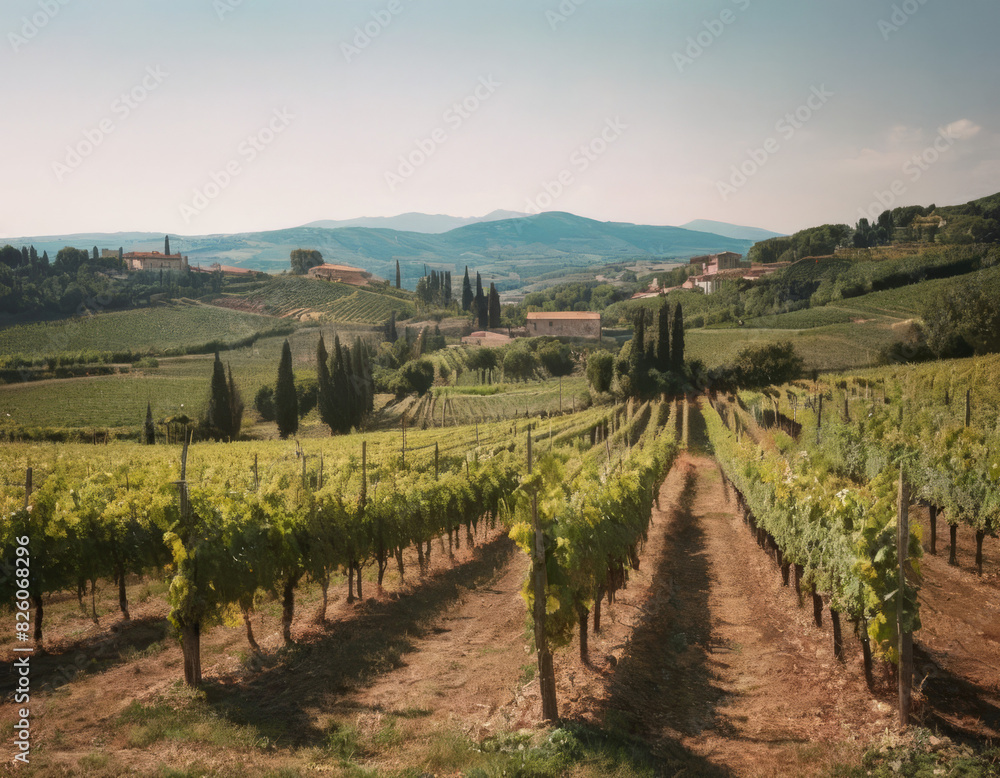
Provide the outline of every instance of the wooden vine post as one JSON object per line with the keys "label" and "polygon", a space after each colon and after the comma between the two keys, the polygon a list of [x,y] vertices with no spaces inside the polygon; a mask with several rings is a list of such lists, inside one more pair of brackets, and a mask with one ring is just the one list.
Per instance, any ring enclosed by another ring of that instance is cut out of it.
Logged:
{"label": "wooden vine post", "polygon": [[899,637],[898,695],[899,701],[899,724],[905,728],[910,722],[911,700],[913,669],[913,633],[904,629],[906,581],[906,569],[909,563],[908,554],[910,532],[908,519],[909,505],[909,487],[901,471],[899,481],[897,530],[898,582],[897,607],[897,629]]}
{"label": "wooden vine post", "polygon": [[[35,617],[33,629],[33,640],[36,647],[40,648],[43,640],[43,633],[42,626],[44,614],[44,606],[40,587],[37,592],[31,597],[35,610]],[[30,506],[30,498],[33,488],[33,468],[27,467],[25,477],[25,491],[24,510],[27,511]],[[28,531],[26,526],[25,532],[27,535]]]}
{"label": "wooden vine post", "polygon": [[[535,641],[537,652],[538,672],[542,705],[542,718],[547,721],[557,721],[558,714],[553,659],[546,634],[547,574],[545,560],[545,545],[544,534],[539,522],[537,504],[537,489],[532,493],[532,520],[535,537],[532,580],[533,582],[534,606],[533,612]],[[527,474],[532,475],[532,436],[529,428],[527,443]]]}
{"label": "wooden vine post", "polygon": [[[181,626],[182,648],[185,683],[191,687],[198,687],[201,681],[200,638],[200,621],[195,618],[186,620]],[[186,466],[189,442],[187,435],[185,435],[182,450],[180,479],[177,483],[180,495],[180,504],[181,524],[186,530],[190,531],[190,516],[191,512],[189,499],[188,484],[186,480]],[[196,577],[197,556],[192,562],[195,566],[195,581]],[[185,538],[185,543],[190,539]]]}
{"label": "wooden vine post", "polygon": [[362,441],[362,451],[361,455],[362,463],[362,478],[360,500],[362,509],[365,507],[367,500],[367,445],[366,441]]}

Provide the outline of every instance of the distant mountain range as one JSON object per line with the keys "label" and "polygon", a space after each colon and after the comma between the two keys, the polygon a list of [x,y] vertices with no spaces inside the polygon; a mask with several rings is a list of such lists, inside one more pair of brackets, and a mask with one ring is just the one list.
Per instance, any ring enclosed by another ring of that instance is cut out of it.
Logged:
{"label": "distant mountain range", "polygon": [[439,234],[471,224],[523,217],[527,214],[510,211],[496,210],[482,217],[457,217],[445,215],[432,215],[412,212],[390,217],[363,217],[347,220],[324,220],[312,222],[302,226],[308,228],[321,228],[334,229],[350,227],[380,228],[406,232],[413,232],[431,234]]}
{"label": "distant mountain range", "polygon": [[785,235],[758,228],[734,225],[722,222],[707,220],[695,220],[682,225],[682,228],[695,231],[711,233],[730,238],[756,242],[776,237],[783,237]]}
{"label": "distant mountain range", "polygon": [[[395,262],[399,261],[405,285],[412,287],[426,266],[462,274],[465,264],[491,278],[516,282],[556,272],[576,272],[615,263],[654,259],[682,261],[694,255],[730,251],[746,254],[754,240],[682,228],[596,221],[560,211],[505,219],[502,212],[495,212],[478,221],[440,233],[361,226],[328,227],[311,225],[275,231],[199,236],[170,236],[173,250],[185,253],[192,264],[206,267],[215,262],[276,273],[289,268],[289,253],[296,248],[319,249],[327,262],[355,265],[389,280],[395,277]],[[18,246],[31,244],[51,257],[62,247],[138,250],[162,250],[164,235],[149,233],[96,233],[0,240]],[[410,222],[426,229],[453,217],[406,214],[387,220],[395,224]]]}

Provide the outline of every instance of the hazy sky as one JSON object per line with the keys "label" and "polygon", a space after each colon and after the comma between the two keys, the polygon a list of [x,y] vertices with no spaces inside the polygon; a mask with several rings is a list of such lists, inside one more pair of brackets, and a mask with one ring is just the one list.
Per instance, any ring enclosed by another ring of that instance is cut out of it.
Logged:
{"label": "hazy sky", "polygon": [[602,220],[674,225],[702,217],[787,232],[827,221],[851,222],[895,197],[896,204],[955,203],[1000,191],[999,4],[994,0],[795,0],[488,0],[5,0],[0,15],[2,166],[0,237],[144,229],[184,235],[283,228],[308,222],[417,211],[467,216],[495,210],[563,210]]}

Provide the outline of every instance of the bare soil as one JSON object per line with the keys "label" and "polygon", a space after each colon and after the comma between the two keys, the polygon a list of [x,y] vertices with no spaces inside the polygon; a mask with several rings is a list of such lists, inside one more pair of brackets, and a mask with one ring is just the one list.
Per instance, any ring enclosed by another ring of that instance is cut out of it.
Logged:
{"label": "bare soil", "polygon": [[860,645],[846,634],[847,663],[834,660],[831,633],[813,626],[811,610],[800,609],[794,590],[782,587],[778,568],[757,546],[726,493],[716,464],[706,456],[682,455],[663,487],[642,566],[616,608],[620,618],[610,632],[620,632],[606,649],[617,661],[599,663],[566,712],[585,718],[603,716],[607,723],[626,726],[652,743],[667,762],[694,775],[810,775],[835,762],[855,760],[861,747],[890,725],[891,707],[869,694],[862,676]]}
{"label": "bare soil", "polygon": [[[164,767],[201,769],[222,775],[253,776],[288,767],[307,773],[339,770],[329,743],[351,731],[369,745],[356,759],[370,769],[395,770],[408,767],[436,772],[434,751],[451,732],[477,741],[492,734],[541,726],[538,691],[521,592],[529,562],[501,532],[480,533],[471,549],[464,533],[453,557],[435,540],[430,575],[419,578],[414,551],[408,551],[405,583],[391,568],[382,592],[366,579],[365,600],[348,605],[343,584],[332,590],[327,624],[314,623],[319,590],[311,583],[300,587],[291,648],[281,647],[278,601],[264,602],[252,622],[264,656],[251,656],[240,621],[212,628],[203,635],[204,689],[195,698],[181,688],[181,649],[169,634],[162,588],[141,599],[149,581],[130,584],[133,620],[124,623],[114,610],[116,593],[109,584],[97,590],[101,625],[94,625],[70,594],[48,600],[46,654],[32,659],[34,775],[150,775]],[[776,564],[757,546],[709,456],[682,454],[662,487],[640,563],[614,604],[603,605],[602,632],[591,636],[589,657],[582,660],[576,642],[558,651],[555,662],[561,718],[640,736],[651,747],[665,776],[793,776],[821,774],[837,763],[856,763],[862,750],[896,725],[892,689],[887,685],[874,697],[864,685],[860,645],[844,622],[845,662],[834,659],[828,610],[819,629],[793,589],[782,585]],[[972,535],[960,532],[959,567],[948,567],[946,542],[923,561],[922,628],[917,637],[918,718],[956,734],[984,739],[1000,733],[1000,622],[997,599],[1000,547],[987,541],[987,574],[981,579],[971,571]],[[201,706],[206,713],[191,735],[166,734],[144,742],[126,716],[136,706]],[[0,722],[5,737],[12,732],[16,706],[4,705]],[[0,666],[0,694],[13,691],[10,663]]]}
{"label": "bare soil", "polygon": [[921,628],[915,637],[915,679],[926,695],[926,709],[919,712],[922,719],[953,736],[1000,740],[1000,541],[986,537],[983,547],[983,576],[977,574],[975,564],[975,533],[966,527],[958,527],[956,566],[949,565],[949,527],[938,519],[937,555],[930,555],[930,528],[927,508],[911,510],[911,520],[917,520],[923,528],[924,557],[921,562],[922,581],[920,601]]}

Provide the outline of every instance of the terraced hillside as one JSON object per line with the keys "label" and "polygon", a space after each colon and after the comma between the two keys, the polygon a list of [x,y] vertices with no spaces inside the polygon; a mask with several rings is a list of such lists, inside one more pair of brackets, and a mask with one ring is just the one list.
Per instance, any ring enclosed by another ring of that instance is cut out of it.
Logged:
{"label": "terraced hillside", "polygon": [[379,324],[388,319],[393,310],[398,318],[408,318],[414,314],[413,298],[412,294],[384,286],[361,288],[345,284],[291,276],[278,276],[242,295],[234,295],[221,298],[215,302],[219,305],[276,316],[308,321],[323,320]]}

